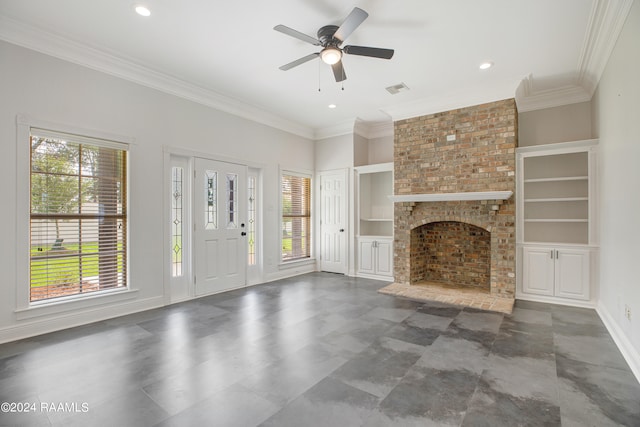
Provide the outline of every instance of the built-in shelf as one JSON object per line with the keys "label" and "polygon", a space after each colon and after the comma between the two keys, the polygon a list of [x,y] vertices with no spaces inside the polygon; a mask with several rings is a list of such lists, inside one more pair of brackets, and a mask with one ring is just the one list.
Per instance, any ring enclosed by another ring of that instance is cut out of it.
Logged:
{"label": "built-in shelf", "polygon": [[524,183],[548,182],[573,181],[584,181],[588,180],[588,176],[576,176],[574,177],[558,177],[544,178],[526,179],[525,178]]}
{"label": "built-in shelf", "polygon": [[524,222],[535,223],[533,222],[544,223],[558,223],[562,222],[567,223],[587,223],[589,219],[525,219]]}
{"label": "built-in shelf", "polygon": [[588,201],[588,197],[567,197],[565,198],[548,198],[528,199],[524,199],[525,204],[526,203],[531,203],[552,202],[563,202],[584,201]]}
{"label": "built-in shelf", "polygon": [[473,192],[451,193],[412,194],[408,195],[399,195],[387,196],[394,202],[428,202],[451,201],[469,201],[492,200],[507,200],[513,195],[513,191],[492,191],[490,192]]}
{"label": "built-in shelf", "polygon": [[380,222],[383,221],[393,221],[393,219],[391,218],[361,218],[361,221]]}

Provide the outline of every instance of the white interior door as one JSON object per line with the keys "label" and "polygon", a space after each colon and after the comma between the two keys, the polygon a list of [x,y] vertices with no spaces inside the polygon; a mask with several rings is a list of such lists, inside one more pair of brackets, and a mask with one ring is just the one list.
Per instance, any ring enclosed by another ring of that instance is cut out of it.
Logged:
{"label": "white interior door", "polygon": [[195,287],[197,295],[219,292],[245,286],[246,282],[247,254],[246,221],[246,181],[247,167],[242,165],[196,158],[195,163],[194,227],[195,253]]}
{"label": "white interior door", "polygon": [[323,271],[346,274],[347,268],[347,241],[346,237],[347,215],[346,171],[321,173],[320,177],[321,189],[320,193],[321,201],[321,270]]}

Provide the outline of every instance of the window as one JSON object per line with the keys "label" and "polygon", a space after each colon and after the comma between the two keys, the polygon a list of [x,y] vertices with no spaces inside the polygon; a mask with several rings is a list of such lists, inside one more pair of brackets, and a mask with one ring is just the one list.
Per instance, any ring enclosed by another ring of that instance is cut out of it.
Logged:
{"label": "window", "polygon": [[282,174],[281,184],[282,198],[282,262],[306,258],[310,258],[311,248],[311,181],[310,177],[301,175],[296,175],[286,172]]}
{"label": "window", "polygon": [[184,169],[175,165],[172,169],[172,195],[171,218],[172,240],[171,244],[172,258],[172,267],[171,271],[172,277],[181,277],[183,274],[183,200],[184,193],[183,186],[183,179]]}
{"label": "window", "polygon": [[257,195],[256,191],[257,177],[253,175],[248,175],[248,225],[247,229],[248,253],[248,265],[253,266],[257,264],[256,255],[256,225],[257,205],[257,201],[256,199]]}
{"label": "window", "polygon": [[30,251],[30,302],[127,287],[127,146],[123,144],[31,128],[30,138],[30,231],[29,235]]}

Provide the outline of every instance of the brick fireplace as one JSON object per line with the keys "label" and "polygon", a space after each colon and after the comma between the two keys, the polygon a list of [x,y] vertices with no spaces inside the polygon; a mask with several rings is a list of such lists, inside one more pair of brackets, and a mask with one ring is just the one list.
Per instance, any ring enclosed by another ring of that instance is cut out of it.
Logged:
{"label": "brick fireplace", "polygon": [[[435,201],[414,201],[396,202],[394,210],[394,279],[397,284],[411,285],[435,282],[478,289],[496,296],[513,298],[515,294],[515,197],[490,199],[485,196],[489,192],[515,192],[515,149],[517,145],[517,111],[514,99],[501,101],[398,121],[394,125],[394,194],[409,199],[423,198]],[[470,193],[484,195],[475,200],[465,200]],[[455,198],[461,192],[463,197]]]}

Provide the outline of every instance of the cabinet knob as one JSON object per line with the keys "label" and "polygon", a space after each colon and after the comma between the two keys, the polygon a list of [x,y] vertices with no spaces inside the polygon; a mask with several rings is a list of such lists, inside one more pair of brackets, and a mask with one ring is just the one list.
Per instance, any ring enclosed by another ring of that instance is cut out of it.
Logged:
{"label": "cabinet knob", "polygon": [[342,232],[346,231],[343,229],[338,230],[341,232]]}

